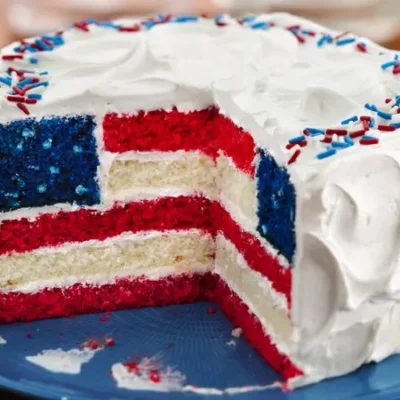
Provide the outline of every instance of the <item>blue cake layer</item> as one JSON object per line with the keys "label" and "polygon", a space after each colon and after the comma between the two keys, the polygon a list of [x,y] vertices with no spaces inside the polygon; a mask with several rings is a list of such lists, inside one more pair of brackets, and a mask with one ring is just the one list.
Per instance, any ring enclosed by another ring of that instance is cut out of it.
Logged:
{"label": "blue cake layer", "polygon": [[266,239],[282,254],[292,263],[295,250],[295,203],[296,199],[295,190],[290,180],[290,176],[285,168],[278,165],[272,156],[263,150],[258,151],[260,158],[256,173],[257,182],[258,216],[258,225],[257,229],[261,236]]}
{"label": "blue cake layer", "polygon": [[70,117],[60,117],[44,118],[40,120],[28,119],[14,121],[7,124],[0,124],[0,211],[9,211],[24,207],[37,207],[53,205],[59,203],[75,203],[81,205],[91,205],[98,204],[100,200],[100,193],[97,178],[97,171],[99,162],[96,151],[96,140],[94,135],[95,123],[92,116],[72,116]]}

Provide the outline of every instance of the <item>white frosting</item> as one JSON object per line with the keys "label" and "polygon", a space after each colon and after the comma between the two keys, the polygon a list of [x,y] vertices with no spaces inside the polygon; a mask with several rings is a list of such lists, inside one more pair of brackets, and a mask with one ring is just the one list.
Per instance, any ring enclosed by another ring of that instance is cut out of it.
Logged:
{"label": "white frosting", "polygon": [[100,349],[93,350],[89,349],[73,349],[66,351],[59,349],[44,350],[38,354],[33,356],[27,356],[26,359],[30,362],[43,368],[51,372],[57,373],[74,374],[79,374],[81,371],[82,365],[89,362]]}
{"label": "white frosting", "polygon": [[[224,28],[216,27],[213,21],[202,20],[197,23],[160,25],[147,32],[124,34],[111,29],[91,26],[89,35],[74,28],[65,34],[66,45],[51,52],[38,54],[40,68],[50,71],[50,85],[43,93],[43,99],[29,109],[34,116],[75,113],[92,113],[100,122],[106,112],[134,112],[140,109],[171,108],[174,104],[181,110],[192,110],[215,104],[238,124],[252,133],[258,146],[269,149],[280,164],[286,165],[290,154],[285,148],[289,138],[300,135],[305,127],[333,128],[354,114],[373,115],[363,107],[366,102],[382,106],[386,97],[392,97],[400,92],[399,78],[380,66],[395,56],[390,52],[380,55],[382,49],[366,40],[368,54],[357,52],[354,44],[342,46],[331,45],[317,46],[321,33],[301,44],[285,27],[296,24],[320,32],[327,30],[302,19],[283,14],[260,16],[257,21],[273,21],[277,26],[266,31],[243,27],[227,19],[230,25]],[[399,236],[400,174],[400,139],[398,132],[382,133],[373,130],[368,132],[380,138],[380,144],[373,146],[354,146],[324,160],[317,160],[314,156],[325,148],[317,139],[310,143],[296,162],[288,167],[297,192],[296,230],[297,252],[295,259],[292,318],[297,328],[289,354],[306,375],[303,383],[346,373],[371,360],[379,360],[399,349],[394,327],[400,326],[400,310],[397,303],[400,293]],[[24,117],[14,104],[0,100],[0,121]],[[22,66],[20,62],[11,63],[2,61],[0,70],[6,70],[9,65]],[[9,55],[13,45],[1,52]],[[134,20],[120,22],[131,26]],[[395,116],[391,122],[399,122],[400,116]],[[7,89],[0,88],[0,96]],[[101,138],[101,128],[96,134]]]}
{"label": "white frosting", "polygon": [[[137,363],[137,367],[131,370],[121,363],[117,363],[112,366],[111,371],[113,377],[118,387],[131,390],[167,392],[171,391],[195,393],[205,395],[215,395],[219,396],[262,391],[280,387],[280,383],[278,382],[266,385],[259,385],[236,387],[221,389],[206,387],[202,387],[186,384],[185,385],[186,377],[177,370],[169,366],[164,366],[161,358],[156,356],[151,358],[145,357]],[[156,371],[156,379],[151,379],[151,371]]]}

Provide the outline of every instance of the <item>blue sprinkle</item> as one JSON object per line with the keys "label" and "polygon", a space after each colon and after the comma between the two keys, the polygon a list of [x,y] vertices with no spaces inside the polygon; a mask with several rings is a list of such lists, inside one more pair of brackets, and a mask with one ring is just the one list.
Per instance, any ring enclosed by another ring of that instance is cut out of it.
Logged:
{"label": "blue sprinkle", "polygon": [[16,46],[18,47],[14,47],[13,50],[15,52],[20,52],[21,50],[21,46]]}
{"label": "blue sprinkle", "polygon": [[301,141],[306,140],[306,137],[303,135],[299,136],[293,138],[289,140],[289,143],[297,143]]}
{"label": "blue sprinkle", "polygon": [[268,29],[270,27],[269,23],[262,21],[258,22],[257,22],[251,25],[251,28],[254,29]]}
{"label": "blue sprinkle", "polygon": [[399,63],[397,61],[393,60],[394,61],[389,61],[381,65],[381,69],[384,70],[385,70],[393,66],[395,66]]}
{"label": "blue sprinkle", "polygon": [[40,51],[39,50],[29,45],[25,45],[25,49],[32,53],[36,53]]}
{"label": "blue sprinkle", "polygon": [[193,22],[198,21],[199,17],[197,16],[191,15],[187,15],[189,16],[179,16],[174,19],[174,22],[180,23],[189,22]]}
{"label": "blue sprinkle", "polygon": [[29,60],[31,64],[37,64],[39,61],[37,58],[33,57],[32,56]]}
{"label": "blue sprinkle", "polygon": [[53,140],[49,139],[44,142],[42,144],[43,149],[50,149],[52,146],[52,141]]}
{"label": "blue sprinkle", "polygon": [[112,22],[108,21],[97,21],[97,25],[102,27],[117,28],[117,25]]}
{"label": "blue sprinkle", "polygon": [[0,77],[0,83],[2,83],[8,86],[11,86],[12,81],[11,78],[7,77]]}
{"label": "blue sprinkle", "polygon": [[83,150],[81,146],[76,145],[74,146],[73,147],[73,151],[76,153],[81,153]]}
{"label": "blue sprinkle", "polygon": [[40,167],[36,165],[29,165],[28,168],[31,169],[36,170],[34,171],[39,171],[40,169]]}
{"label": "blue sprinkle", "polygon": [[52,41],[52,42],[55,46],[59,46],[64,44],[65,42],[62,36],[55,36]]}
{"label": "blue sprinkle", "polygon": [[44,184],[39,185],[37,186],[37,190],[39,193],[43,193],[46,192],[47,188],[48,187]]}
{"label": "blue sprinkle", "polygon": [[87,190],[84,186],[80,185],[78,185],[75,190],[75,193],[78,195],[82,195],[86,193],[87,191]]}
{"label": "blue sprinkle", "polygon": [[148,21],[144,21],[143,20],[142,25],[148,29],[150,29],[157,24],[156,23],[155,21],[146,20]]}
{"label": "blue sprinkle", "polygon": [[30,99],[32,99],[41,100],[42,99],[42,95],[37,93],[31,93],[33,94],[28,94],[28,96],[26,96]]}
{"label": "blue sprinkle", "polygon": [[367,109],[374,112],[378,111],[376,106],[372,104],[367,103],[363,106]]}
{"label": "blue sprinkle", "polygon": [[5,195],[6,197],[17,198],[19,197],[18,193],[14,193],[16,192],[12,193],[6,193]]}
{"label": "blue sprinkle", "polygon": [[21,142],[19,142],[16,147],[18,151],[19,150],[22,150],[23,148],[23,143]]}
{"label": "blue sprinkle", "polygon": [[335,148],[345,148],[350,147],[350,144],[343,142],[341,142],[335,141],[331,143],[332,147]]}
{"label": "blue sprinkle", "polygon": [[369,127],[372,128],[376,125],[376,122],[374,118],[372,118],[369,123]]}
{"label": "blue sprinkle", "polygon": [[387,120],[391,120],[392,119],[392,115],[388,113],[382,111],[378,111],[377,114],[380,117]]}
{"label": "blue sprinkle", "polygon": [[96,19],[92,17],[90,17],[86,19],[85,22],[89,24],[98,24],[99,21]]}
{"label": "blue sprinkle", "polygon": [[353,43],[357,40],[354,38],[343,38],[338,40],[337,39],[336,44],[337,46],[341,46]]}
{"label": "blue sprinkle", "polygon": [[32,130],[28,128],[24,128],[22,132],[22,136],[26,138],[29,137],[33,137],[35,136],[35,132]]}
{"label": "blue sprinkle", "polygon": [[315,128],[306,128],[307,131],[311,134],[323,134],[325,133],[324,130],[319,129]]}
{"label": "blue sprinkle", "polygon": [[49,169],[51,174],[58,174],[60,173],[60,169],[58,167],[50,166]]}
{"label": "blue sprinkle", "polygon": [[47,82],[38,82],[40,83],[36,83],[31,86],[31,90],[32,89],[40,87],[46,87],[50,84]]}
{"label": "blue sprinkle", "polygon": [[358,116],[354,115],[356,116],[349,117],[351,118],[346,119],[341,122],[342,125],[346,125],[350,123],[351,122],[357,122],[358,120]]}
{"label": "blue sprinkle", "polygon": [[41,71],[39,75],[42,76],[47,75],[50,73],[47,71],[43,71],[42,73]]}
{"label": "blue sprinkle", "polygon": [[399,60],[399,56],[397,53],[394,58],[394,60],[398,61]]}
{"label": "blue sprinkle", "polygon": [[354,142],[349,136],[345,136],[344,139],[345,142],[350,146],[354,145]]}
{"label": "blue sprinkle", "polygon": [[323,35],[317,42],[317,46],[320,47],[321,47],[326,43],[332,43],[333,39],[332,38],[329,34],[325,34],[327,35]]}
{"label": "blue sprinkle", "polygon": [[400,128],[400,122],[398,122],[389,124],[391,126],[393,126],[397,128]]}
{"label": "blue sprinkle", "polygon": [[368,140],[372,139],[376,139],[376,137],[368,135],[364,135],[360,138],[362,139],[366,139]]}
{"label": "blue sprinkle", "polygon": [[400,105],[400,95],[397,95],[395,98],[395,104],[396,106]]}
{"label": "blue sprinkle", "polygon": [[17,86],[18,88],[22,88],[27,85],[31,83],[33,79],[31,78],[27,78],[23,80],[18,83]]}
{"label": "blue sprinkle", "polygon": [[46,51],[50,51],[54,48],[48,45],[40,39],[37,39],[35,42],[37,45]]}
{"label": "blue sprinkle", "polygon": [[316,155],[317,158],[319,159],[323,159],[331,156],[335,154],[336,154],[336,150],[334,148],[330,148],[323,152],[322,152]]}
{"label": "blue sprinkle", "polygon": [[257,17],[254,15],[250,15],[245,17],[240,20],[244,23],[251,23],[255,21]]}
{"label": "blue sprinkle", "polygon": [[263,225],[262,224],[261,229],[264,235],[267,235],[268,231],[268,229],[267,225]]}

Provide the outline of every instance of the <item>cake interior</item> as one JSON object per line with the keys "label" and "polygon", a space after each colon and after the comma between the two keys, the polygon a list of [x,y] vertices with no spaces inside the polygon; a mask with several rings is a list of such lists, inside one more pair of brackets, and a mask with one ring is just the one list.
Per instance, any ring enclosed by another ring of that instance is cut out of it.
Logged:
{"label": "cake interior", "polygon": [[217,302],[236,327],[241,327],[245,336],[286,380],[302,374],[286,354],[292,343],[293,328],[290,318],[291,286],[291,264],[295,250],[294,231],[295,194],[287,173],[271,156],[257,148],[251,136],[213,108],[188,113],[161,110],[133,115],[107,114],[100,123],[92,116],[49,117],[37,120],[29,118],[0,126],[0,140],[5,144],[0,164],[3,177],[0,186],[0,209],[3,213],[0,234],[0,322],[12,322],[138,307],[184,303],[207,299]]}

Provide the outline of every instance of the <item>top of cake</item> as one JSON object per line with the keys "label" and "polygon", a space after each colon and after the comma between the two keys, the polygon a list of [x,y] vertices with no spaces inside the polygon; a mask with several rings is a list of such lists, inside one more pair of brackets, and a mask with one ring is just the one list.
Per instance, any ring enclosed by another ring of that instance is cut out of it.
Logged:
{"label": "top of cake", "polygon": [[139,110],[170,109],[175,106],[180,110],[193,110],[215,105],[241,126],[250,131],[259,147],[267,148],[281,164],[288,165],[301,180],[309,178],[323,164],[355,154],[388,151],[398,144],[400,92],[398,55],[348,33],[336,33],[305,20],[286,14],[271,14],[237,19],[224,15],[211,19],[193,16],[160,16],[145,20],[120,20],[112,22],[89,20],[77,23],[65,30],[12,44],[1,51],[0,78],[0,121],[5,122],[30,116],[36,117],[85,113],[101,115],[107,112],[135,112]]}

